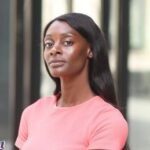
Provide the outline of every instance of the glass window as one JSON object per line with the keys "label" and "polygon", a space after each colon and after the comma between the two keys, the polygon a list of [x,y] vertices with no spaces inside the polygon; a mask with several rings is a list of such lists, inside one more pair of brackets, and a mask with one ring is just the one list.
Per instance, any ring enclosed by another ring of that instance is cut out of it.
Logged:
{"label": "glass window", "polygon": [[130,74],[129,91],[130,92],[129,99],[129,110],[128,115],[129,113],[130,133],[130,141],[131,149],[141,150],[142,149],[147,150],[149,149],[150,137],[150,132],[149,128],[150,124],[150,118],[148,114],[150,113],[150,108],[149,110],[150,102],[150,58],[150,41],[149,43],[150,35],[150,18],[149,20],[150,12],[150,1],[148,0],[131,0],[130,10],[130,46],[131,48],[129,56],[129,70]]}

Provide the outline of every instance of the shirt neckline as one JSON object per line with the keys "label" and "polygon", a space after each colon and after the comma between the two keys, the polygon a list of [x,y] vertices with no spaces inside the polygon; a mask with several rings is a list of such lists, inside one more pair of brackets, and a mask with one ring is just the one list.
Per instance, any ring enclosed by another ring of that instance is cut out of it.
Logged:
{"label": "shirt neckline", "polygon": [[83,102],[79,104],[72,106],[64,107],[58,106],[56,105],[57,97],[58,96],[54,96],[54,100],[53,105],[54,108],[60,110],[65,110],[76,109],[81,107],[85,107],[86,105],[90,105],[88,104],[94,101],[92,100],[96,100],[99,99],[99,96],[95,95],[97,96],[94,96]]}

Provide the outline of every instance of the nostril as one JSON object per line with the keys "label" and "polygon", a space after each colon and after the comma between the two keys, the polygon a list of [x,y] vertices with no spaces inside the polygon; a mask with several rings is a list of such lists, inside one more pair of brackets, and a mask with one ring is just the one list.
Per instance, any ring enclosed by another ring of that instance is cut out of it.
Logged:
{"label": "nostril", "polygon": [[50,53],[51,56],[54,54]]}
{"label": "nostril", "polygon": [[59,51],[55,52],[58,54],[61,54],[61,52]]}
{"label": "nostril", "polygon": [[54,43],[50,50],[50,55],[52,55],[61,54],[62,50],[61,52],[61,43],[59,43],[61,41],[55,42],[55,45]]}
{"label": "nostril", "polygon": [[50,53],[51,57],[53,55],[61,54],[61,53],[60,49],[56,48],[58,49],[54,48],[52,49],[51,49]]}

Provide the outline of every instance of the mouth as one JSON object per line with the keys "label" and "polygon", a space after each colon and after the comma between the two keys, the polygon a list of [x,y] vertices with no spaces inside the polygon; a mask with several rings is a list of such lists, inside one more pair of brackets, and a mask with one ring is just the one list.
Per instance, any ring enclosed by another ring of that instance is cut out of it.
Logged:
{"label": "mouth", "polygon": [[54,68],[61,67],[65,64],[65,61],[61,60],[53,60],[48,63],[50,67]]}

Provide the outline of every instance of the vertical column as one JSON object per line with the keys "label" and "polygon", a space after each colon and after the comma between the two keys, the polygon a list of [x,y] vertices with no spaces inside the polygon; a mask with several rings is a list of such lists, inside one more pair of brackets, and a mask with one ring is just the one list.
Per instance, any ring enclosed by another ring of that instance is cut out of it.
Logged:
{"label": "vertical column", "polygon": [[14,143],[14,139],[16,138],[20,116],[23,106],[23,62],[24,56],[23,58],[24,42],[24,34],[23,30],[24,26],[23,7],[23,0],[15,0],[11,1],[11,19],[10,36],[11,34],[10,43],[10,67],[9,73],[10,71],[9,78],[9,91],[10,113],[10,117],[12,124],[12,130],[11,128],[12,133],[13,145]]}
{"label": "vertical column", "polygon": [[40,95],[40,85],[41,69],[41,37],[41,11],[42,5],[41,0],[32,0],[32,32],[32,60],[31,67],[32,65],[31,72],[31,82],[32,80],[31,89],[31,102],[35,101]]}
{"label": "vertical column", "polygon": [[118,96],[120,103],[120,104],[123,109],[123,113],[126,117],[127,100],[128,96],[128,80],[129,76],[128,71],[128,62],[129,44],[129,0],[119,0],[119,21],[118,38],[118,48],[117,65],[117,88]]}
{"label": "vertical column", "polygon": [[110,44],[109,37],[109,29],[110,15],[110,0],[102,0],[101,3],[101,15],[102,13],[101,18],[101,26],[103,31],[105,35],[106,41],[107,39],[108,47],[110,47],[110,46],[109,42]]}
{"label": "vertical column", "polygon": [[72,12],[73,8],[73,0],[66,0],[66,4],[68,8],[68,12]]}
{"label": "vertical column", "polygon": [[41,46],[41,0],[13,0],[11,4],[12,9],[11,10],[12,14],[11,25],[11,39],[10,64],[10,96],[9,94],[10,106],[11,116],[13,124],[12,131],[12,133],[13,145],[15,140],[17,135],[20,118],[22,110],[28,105],[33,102],[39,98],[40,92],[40,68]]}
{"label": "vertical column", "polygon": [[24,35],[25,38],[24,43],[25,43],[24,50],[24,105],[27,105],[33,102],[39,98],[40,94],[40,79],[41,59],[41,21],[41,0],[25,0],[24,3],[24,21],[25,19],[24,27],[25,25],[24,32],[25,30]]}

